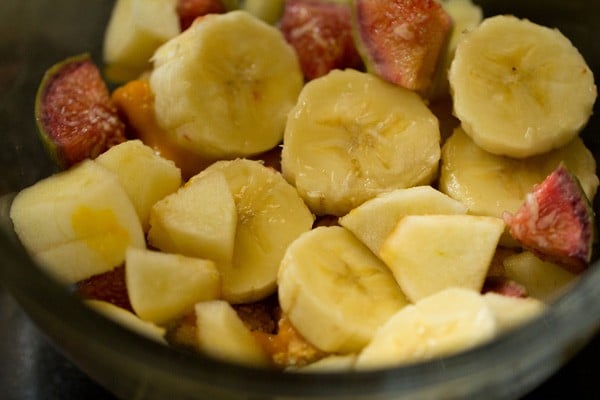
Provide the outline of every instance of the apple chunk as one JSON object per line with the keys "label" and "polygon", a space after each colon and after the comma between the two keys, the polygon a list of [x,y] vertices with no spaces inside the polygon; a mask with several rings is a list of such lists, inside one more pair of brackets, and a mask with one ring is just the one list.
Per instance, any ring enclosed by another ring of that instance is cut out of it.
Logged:
{"label": "apple chunk", "polygon": [[263,366],[268,365],[268,356],[251,332],[245,325],[231,305],[222,299],[197,303],[195,309],[197,331],[198,349],[211,356],[225,361],[253,366]]}
{"label": "apple chunk", "polygon": [[140,219],[143,228],[146,232],[149,225],[148,221],[151,207],[159,200],[177,190],[181,184],[181,172],[172,161],[164,159],[139,140],[129,140],[111,148],[96,158],[96,161],[116,174],[132,202]]}
{"label": "apple chunk", "polygon": [[131,248],[127,251],[126,262],[126,284],[132,306],[137,315],[144,320],[156,323],[160,325],[192,311],[196,302],[216,299],[220,293],[220,278],[218,270],[212,261],[188,257],[176,254],[162,253],[149,250]]}
{"label": "apple chunk", "polygon": [[384,193],[374,198],[369,200],[352,210],[347,214],[339,219],[339,223],[353,233],[376,254],[379,254],[380,247],[402,217],[408,215],[439,214],[466,214],[468,208],[460,202],[429,186],[419,186],[411,188],[399,189]]}
{"label": "apple chunk", "polygon": [[489,266],[504,228],[504,224],[501,218],[466,215],[416,215],[403,217],[381,247],[380,256],[392,271],[399,285],[410,300],[414,302],[449,287],[459,287],[481,291]]}
{"label": "apple chunk", "polygon": [[127,247],[145,248],[145,241],[142,229],[134,207],[115,174],[91,160],[86,160],[70,169],[51,176],[21,191],[15,198],[11,206],[10,215],[16,232],[22,243],[34,259],[49,273],[60,281],[68,284],[77,282],[98,274],[109,271],[123,263]]}
{"label": "apple chunk", "polygon": [[217,172],[190,181],[176,192],[166,197],[155,204],[150,213],[150,226],[148,238],[151,245],[165,252],[179,253],[187,256],[203,258],[213,260],[218,266],[229,265],[232,261],[238,215],[235,203],[227,181],[223,174]]}

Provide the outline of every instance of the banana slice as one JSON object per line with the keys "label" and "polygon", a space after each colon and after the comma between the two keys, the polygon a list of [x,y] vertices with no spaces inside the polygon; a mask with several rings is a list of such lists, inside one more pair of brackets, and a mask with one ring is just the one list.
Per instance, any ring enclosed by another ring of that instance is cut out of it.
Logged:
{"label": "banana slice", "polygon": [[497,331],[495,318],[491,308],[478,292],[457,288],[450,288],[421,300],[414,305],[409,305],[395,314],[378,330],[376,335],[360,354],[355,365],[356,370],[380,368],[418,362],[459,352],[483,343],[493,338]]}
{"label": "banana slice", "polygon": [[449,73],[449,80],[453,96],[455,114],[460,119],[464,129],[480,147],[492,153],[520,158],[540,154],[562,146],[576,137],[589,119],[597,93],[592,72],[579,52],[558,30],[545,27],[512,16],[502,15],[486,19],[459,43]]}
{"label": "banana slice", "polygon": [[367,201],[339,219],[339,224],[349,230],[378,256],[380,247],[396,226],[399,220],[404,216],[409,215],[432,214],[465,214],[467,210],[466,206],[430,186],[417,186],[412,188],[398,189],[380,195]]}
{"label": "banana slice", "polygon": [[417,94],[386,82],[370,74],[348,69],[344,71],[336,70],[305,85],[297,105],[290,114],[285,130],[282,154],[282,173],[294,185],[314,213],[341,216],[360,204],[380,193],[395,189],[430,183],[436,175],[440,152],[440,135],[438,121]]}
{"label": "banana slice", "polygon": [[316,228],[302,235],[290,245],[281,263],[278,277],[279,299],[282,310],[288,317],[293,325],[304,338],[321,350],[341,354],[356,352],[366,345],[374,334],[376,329],[398,310],[407,304],[407,300],[383,263],[376,257],[346,229],[338,226]]}
{"label": "banana slice", "polygon": [[223,298],[232,303],[246,303],[261,299],[274,292],[276,284],[279,265],[288,246],[301,234],[311,229],[314,218],[294,188],[285,181],[279,172],[264,166],[260,162],[243,159],[230,161],[218,161],[191,179],[189,186],[214,174],[220,174],[224,176],[234,201],[237,218],[231,263],[224,263],[218,266],[221,273]]}
{"label": "banana slice", "polygon": [[303,76],[294,50],[287,43],[279,30],[246,12],[237,10],[223,14],[207,15],[178,36],[159,48],[153,56],[154,68],[150,77],[150,84],[155,97],[155,108],[157,121],[175,143],[207,158],[231,158],[256,154],[274,147],[281,141],[288,112],[295,104],[303,83]]}
{"label": "banana slice", "polygon": [[516,212],[523,202],[527,193],[531,191],[533,185],[539,183],[562,162],[577,176],[588,198],[593,200],[599,181],[596,175],[596,164],[593,156],[580,139],[576,138],[567,145],[548,153],[524,159],[515,159],[494,155],[483,150],[470,139],[461,128],[457,128],[443,146],[439,188],[443,192],[465,204],[471,214],[501,217],[504,211]]}

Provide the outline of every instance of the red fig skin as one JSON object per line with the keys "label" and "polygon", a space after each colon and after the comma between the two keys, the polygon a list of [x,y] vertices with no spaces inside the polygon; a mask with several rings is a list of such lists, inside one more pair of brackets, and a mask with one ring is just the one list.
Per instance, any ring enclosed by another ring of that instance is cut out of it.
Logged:
{"label": "red fig skin", "polygon": [[576,177],[562,164],[531,191],[526,197],[524,204],[514,215],[507,212],[502,216],[509,228],[510,234],[526,248],[544,260],[555,263],[573,273],[582,273],[590,263],[595,239],[595,215],[590,203],[582,189]]}
{"label": "red fig skin", "polygon": [[398,85],[417,92],[426,97],[430,91],[441,56],[447,45],[453,24],[452,19],[436,0],[356,0],[354,8],[355,38],[367,69],[384,79]]}
{"label": "red fig skin", "polygon": [[227,10],[225,6],[221,0],[178,0],[176,10],[179,19],[181,31],[188,29],[196,18],[204,15],[218,13],[225,13]]}
{"label": "red fig skin", "polygon": [[296,51],[306,80],[310,80],[326,75],[330,70],[350,68],[362,69],[362,61],[353,40],[351,18],[351,9],[348,4],[330,3],[320,0],[288,0],[285,4],[283,14],[279,23],[279,27],[287,41]]}
{"label": "red fig skin", "polygon": [[35,115],[40,134],[48,152],[60,168],[66,168],[87,158],[94,158],[112,146],[125,141],[125,126],[119,117],[116,108],[110,98],[108,89],[97,67],[88,55],[84,54],[67,59],[51,67],[46,73],[40,85],[36,98]]}

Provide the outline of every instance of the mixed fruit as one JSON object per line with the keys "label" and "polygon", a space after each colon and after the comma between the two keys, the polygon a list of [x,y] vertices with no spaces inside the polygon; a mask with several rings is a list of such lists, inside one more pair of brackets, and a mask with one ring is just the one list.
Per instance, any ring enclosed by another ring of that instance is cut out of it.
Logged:
{"label": "mixed fruit", "polygon": [[103,75],[89,55],[76,55],[49,68],[39,87],[34,111],[42,140],[61,171],[17,193],[10,212],[18,238],[43,269],[79,294],[91,307],[126,326],[167,345],[237,363],[296,371],[364,370],[423,361],[473,348],[538,315],[590,265],[595,237],[594,213],[590,204],[599,185],[594,157],[578,136],[590,117],[596,97],[594,78],[583,57],[561,32],[510,15],[484,17],[480,8],[469,0],[337,0],[237,1],[214,0],[117,0],[105,33]]}

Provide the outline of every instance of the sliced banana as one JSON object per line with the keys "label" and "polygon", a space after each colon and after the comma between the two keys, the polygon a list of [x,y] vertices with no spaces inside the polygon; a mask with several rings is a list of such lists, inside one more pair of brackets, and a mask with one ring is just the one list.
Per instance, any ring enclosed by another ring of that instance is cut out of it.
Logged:
{"label": "sliced banana", "polygon": [[461,287],[477,291],[481,290],[500,237],[504,230],[504,222],[501,218],[467,215],[410,215],[402,218],[383,244],[379,253],[380,257],[388,266],[405,294],[413,302],[450,287]]}
{"label": "sliced banana", "polygon": [[556,29],[548,28],[513,16],[501,15],[486,19],[459,42],[449,73],[449,80],[453,96],[455,114],[460,120],[465,131],[480,147],[492,153],[520,158],[536,155],[563,146],[576,137],[589,119],[597,93],[592,72],[579,52],[565,36]]}
{"label": "sliced banana", "polygon": [[360,204],[380,193],[395,189],[430,183],[436,175],[440,153],[440,135],[438,121],[417,94],[386,82],[370,74],[348,69],[343,71],[336,70],[305,85],[297,104],[290,114],[285,130],[282,154],[282,173],[294,185],[314,213],[341,216]]}
{"label": "sliced banana", "polygon": [[443,146],[439,188],[443,192],[466,205],[472,214],[500,217],[504,211],[516,212],[523,203],[526,195],[532,188],[534,184],[538,184],[562,162],[577,176],[588,198],[593,200],[599,181],[596,175],[596,164],[593,156],[580,139],[576,138],[567,145],[548,153],[524,159],[515,159],[494,155],[483,150],[470,139],[461,128],[457,128]]}
{"label": "sliced banana", "polygon": [[449,288],[402,309],[389,319],[377,332],[375,336],[359,355],[355,365],[358,370],[390,367],[423,361],[463,351],[483,343],[493,338],[497,332],[496,321],[492,310],[479,293],[467,289]]}
{"label": "sliced banana", "polygon": [[238,160],[216,162],[202,172],[191,179],[189,185],[194,185],[196,181],[203,180],[214,174],[221,174],[225,179],[235,204],[236,222],[232,259],[231,263],[218,265],[222,279],[222,297],[232,303],[245,303],[255,301],[267,296],[275,291],[279,265],[288,246],[301,234],[311,229],[314,218],[294,188],[284,180],[280,173],[256,161],[237,159]]}
{"label": "sliced banana", "polygon": [[321,350],[340,354],[356,352],[366,345],[374,334],[376,329],[398,310],[406,305],[407,301],[391,274],[384,264],[347,230],[338,226],[316,228],[304,234],[291,244],[282,260],[278,275],[279,299],[282,310],[288,317],[293,325],[304,338]]}
{"label": "sliced banana", "polygon": [[244,11],[237,10],[222,14],[207,15],[182,33],[159,48],[153,56],[154,68],[150,77],[150,84],[155,97],[155,108],[157,121],[175,143],[207,158],[231,158],[256,154],[274,147],[281,141],[288,112],[295,104],[303,83],[303,76],[294,50],[287,43],[279,30]]}
{"label": "sliced banana", "polygon": [[393,191],[381,194],[372,199],[368,200],[339,219],[339,224],[349,230],[377,255],[381,246],[403,216],[425,214],[465,214],[467,210],[466,206],[430,186],[417,186],[410,188],[393,190]]}

